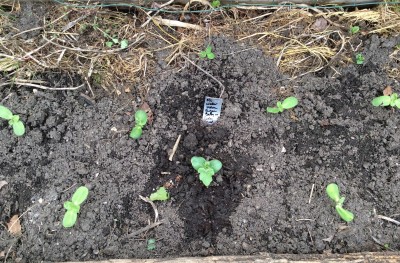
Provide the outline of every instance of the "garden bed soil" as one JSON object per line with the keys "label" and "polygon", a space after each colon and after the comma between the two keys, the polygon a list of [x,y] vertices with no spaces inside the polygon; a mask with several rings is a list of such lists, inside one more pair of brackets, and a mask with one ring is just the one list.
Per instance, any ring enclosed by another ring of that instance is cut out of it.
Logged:
{"label": "garden bed soil", "polygon": [[[90,100],[79,91],[36,91],[26,88],[3,87],[0,93],[0,102],[22,117],[27,129],[23,137],[14,137],[6,122],[0,122],[0,179],[9,183],[0,190],[0,220],[4,226],[14,214],[21,216],[22,236],[14,237],[6,231],[0,231],[0,252],[5,251],[10,261],[28,262],[49,261],[78,261],[117,258],[149,258],[220,255],[246,255],[260,252],[305,254],[312,253],[343,253],[384,250],[383,245],[392,250],[399,249],[400,231],[396,225],[378,218],[377,214],[399,218],[397,204],[400,200],[400,143],[398,110],[372,107],[370,101],[388,86],[399,92],[400,85],[384,73],[391,54],[400,38],[387,39],[372,35],[364,44],[365,64],[338,69],[341,74],[332,79],[333,71],[327,70],[290,81],[276,69],[274,60],[264,56],[261,51],[222,37],[213,37],[212,42],[217,59],[196,61],[198,65],[209,72],[226,86],[221,117],[215,125],[206,126],[201,121],[204,96],[218,97],[221,91],[217,83],[191,64],[177,73],[161,63],[145,99],[155,116],[145,128],[141,139],[134,140],[127,137],[134,124],[134,113],[144,101],[140,94],[128,93],[113,98],[96,89],[96,99]],[[64,229],[61,224],[64,212],[63,204],[80,184],[90,188],[89,198],[83,205],[75,228]],[[204,187],[190,164],[191,157],[196,155],[221,160],[223,168],[209,188]],[[125,236],[146,226],[154,219],[153,209],[138,196],[148,196],[158,187],[167,183],[170,189],[171,200],[156,203],[160,217],[164,223],[131,239]],[[346,198],[344,206],[355,214],[354,222],[347,224],[340,220],[324,190],[329,182],[336,182]],[[300,100],[295,109],[274,115],[265,113],[265,108],[292,94]],[[56,73],[44,75],[54,85],[61,80],[67,86],[79,85],[80,79],[64,77]],[[167,159],[179,134],[182,138],[172,162]],[[148,252],[146,243],[149,238],[156,238],[156,249]]]}

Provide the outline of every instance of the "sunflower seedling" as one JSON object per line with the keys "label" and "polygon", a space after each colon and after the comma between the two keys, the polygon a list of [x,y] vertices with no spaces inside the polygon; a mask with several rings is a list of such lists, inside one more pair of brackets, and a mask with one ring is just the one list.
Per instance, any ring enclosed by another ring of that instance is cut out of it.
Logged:
{"label": "sunflower seedling", "polygon": [[350,27],[350,33],[354,35],[355,34],[359,32],[360,28],[359,26],[354,26]]}
{"label": "sunflower seedling", "polygon": [[197,157],[195,156],[191,158],[191,163],[193,167],[199,174],[199,178],[202,183],[207,187],[211,184],[212,180],[212,176],[216,174],[222,167],[222,163],[218,160],[214,160],[208,161],[202,157]]}
{"label": "sunflower seedling", "polygon": [[130,137],[134,139],[138,139],[140,138],[142,134],[142,130],[145,125],[146,125],[147,121],[147,113],[143,110],[138,110],[135,114],[135,126],[130,133]]}
{"label": "sunflower seedling", "polygon": [[157,191],[151,194],[149,198],[152,201],[164,201],[169,199],[169,194],[166,190],[165,187],[159,187]]}
{"label": "sunflower seedling", "polygon": [[206,57],[211,60],[215,58],[215,54],[212,51],[212,47],[209,45],[208,45],[205,50],[200,52],[199,56],[202,58],[206,58]]}
{"label": "sunflower seedling", "polygon": [[360,53],[359,52],[356,56],[356,64],[361,65],[363,64],[365,59],[363,55]]}
{"label": "sunflower seedling", "polygon": [[400,100],[397,93],[393,93],[390,95],[386,95],[377,97],[372,100],[372,105],[376,107],[382,106],[383,107],[388,106],[400,108]]}
{"label": "sunflower seedling", "polygon": [[340,194],[338,185],[334,183],[332,183],[327,186],[326,191],[327,195],[336,203],[335,208],[337,212],[342,219],[347,222],[351,222],[354,218],[354,214],[347,210],[346,210],[342,207],[345,199],[345,197],[341,197]]}
{"label": "sunflower seedling", "polygon": [[211,2],[211,6],[214,8],[216,8],[220,7],[221,2],[219,1],[221,0],[214,0]]}
{"label": "sunflower seedling", "polygon": [[87,198],[89,191],[87,187],[83,186],[81,186],[76,190],[71,199],[71,201],[66,201],[64,204],[64,208],[67,210],[64,216],[62,223],[65,228],[73,227],[76,222],[78,213],[80,212],[80,206]]}
{"label": "sunflower seedling", "polygon": [[152,238],[150,238],[149,240],[148,238],[147,245],[147,250],[150,251],[154,250],[156,247],[156,239]]}
{"label": "sunflower seedling", "polygon": [[25,132],[25,127],[22,121],[20,121],[20,119],[19,115],[13,115],[12,113],[7,107],[0,105],[0,118],[7,120],[8,120],[9,126],[11,126],[13,129],[14,134],[17,136],[22,136]]}
{"label": "sunflower seedling", "polygon": [[295,107],[298,103],[298,102],[297,98],[293,97],[288,97],[282,102],[278,101],[277,103],[277,107],[267,107],[267,112],[272,113],[278,113],[282,112],[286,109],[290,109]]}

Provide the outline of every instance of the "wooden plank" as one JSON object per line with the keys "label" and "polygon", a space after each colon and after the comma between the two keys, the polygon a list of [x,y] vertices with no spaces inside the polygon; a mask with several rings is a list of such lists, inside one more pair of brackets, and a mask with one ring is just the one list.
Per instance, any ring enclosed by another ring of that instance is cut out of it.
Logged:
{"label": "wooden plank", "polygon": [[[188,257],[178,258],[152,259],[114,259],[99,261],[85,261],[85,263],[226,263],[230,262],[235,263],[400,263],[400,253],[396,252],[367,252],[365,253],[343,254],[322,254],[300,255],[295,255],[289,254],[287,255],[263,254],[251,256],[215,256],[200,258],[199,257],[193,258]],[[82,262],[63,262],[66,263],[84,263]]]}

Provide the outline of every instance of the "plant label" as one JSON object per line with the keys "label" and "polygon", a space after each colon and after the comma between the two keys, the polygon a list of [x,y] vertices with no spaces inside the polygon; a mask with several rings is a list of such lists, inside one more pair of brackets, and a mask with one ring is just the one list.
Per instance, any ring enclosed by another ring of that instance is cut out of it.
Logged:
{"label": "plant label", "polygon": [[202,118],[203,122],[209,125],[216,123],[221,114],[221,111],[223,99],[219,98],[215,98],[207,97],[205,99],[203,111],[203,116]]}

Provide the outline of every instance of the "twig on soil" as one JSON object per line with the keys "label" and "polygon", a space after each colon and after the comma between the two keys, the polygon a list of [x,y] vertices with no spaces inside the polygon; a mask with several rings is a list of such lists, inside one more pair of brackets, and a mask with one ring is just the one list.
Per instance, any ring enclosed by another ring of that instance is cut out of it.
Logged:
{"label": "twig on soil", "polygon": [[164,219],[159,221],[158,218],[158,211],[156,206],[155,205],[149,198],[139,195],[139,198],[148,203],[151,205],[154,211],[155,215],[154,222],[151,224],[145,227],[127,235],[123,238],[131,238],[136,236],[151,229],[156,227],[161,224],[162,224],[166,221]]}
{"label": "twig on soil", "polygon": [[221,98],[224,92],[225,88],[225,86],[217,79],[209,73],[197,65],[191,60],[187,57],[183,55],[181,56],[188,61],[190,63],[196,67],[200,70],[205,74],[214,80],[220,85],[222,89],[219,97]]}
{"label": "twig on soil", "polygon": [[8,256],[12,248],[15,243],[11,244],[11,245],[7,252],[5,256],[4,263],[8,262],[7,261]]}
{"label": "twig on soil", "polygon": [[158,211],[156,206],[155,205],[149,198],[141,196],[142,195],[139,195],[140,199],[141,199],[146,202],[150,204],[152,207],[154,211],[155,216],[154,221],[154,223],[158,222]]}
{"label": "twig on soil", "polygon": [[164,19],[159,16],[153,18],[153,20],[156,25],[165,25],[171,27],[180,27],[190,29],[198,30],[200,31],[204,29],[204,28],[198,25],[196,25],[179,21],[167,19]]}
{"label": "twig on soil", "polygon": [[144,33],[139,33],[141,34],[134,34],[136,35],[132,36],[136,38],[135,41],[128,45],[127,47],[123,48],[119,48],[108,50],[88,49],[83,49],[74,47],[70,47],[59,44],[53,41],[54,39],[55,38],[49,39],[44,36],[43,35],[43,39],[56,46],[69,50],[81,52],[90,52],[97,53],[110,54],[124,50],[130,48],[136,44],[141,40],[144,38]]}
{"label": "twig on soil", "polygon": [[13,38],[14,38],[19,35],[29,32],[42,29],[46,27],[55,23],[64,17],[69,15],[72,11],[73,10],[71,10],[67,12],[63,14],[63,15],[49,23],[50,24],[44,25],[46,26],[38,27],[34,28],[20,32],[10,37]]}
{"label": "twig on soil", "polygon": [[314,189],[315,185],[316,184],[312,184],[312,186],[310,194],[308,203],[310,204],[312,199]]}
{"label": "twig on soil", "polygon": [[49,87],[37,84],[32,83],[27,80],[20,79],[16,79],[16,81],[12,82],[7,82],[3,84],[8,85],[16,85],[33,87],[45,90],[55,90],[59,91],[64,90],[76,90],[84,86],[86,84],[82,84],[80,85],[75,87],[57,88]]}
{"label": "twig on soil", "polygon": [[388,221],[397,225],[400,225],[400,222],[396,220],[386,216],[381,215],[377,215],[378,218],[384,220]]}
{"label": "twig on soil", "polygon": [[15,224],[20,221],[20,220],[27,212],[31,211],[31,209],[38,205],[42,203],[44,201],[41,199],[39,199],[38,203],[35,204],[27,208],[27,210],[22,213],[18,218],[18,220],[15,220],[14,223],[9,226],[8,225],[8,229],[12,229]]}
{"label": "twig on soil", "polygon": [[[151,16],[150,16],[153,11],[150,11],[145,14],[150,17],[148,19],[148,20],[141,25],[141,28],[144,28],[149,22],[153,20],[153,18],[161,11],[157,10],[155,14]],[[159,9],[165,8],[164,7],[169,5],[175,1],[173,0],[171,0],[159,6]]]}
{"label": "twig on soil", "polygon": [[160,225],[166,222],[165,221],[164,219],[162,220],[161,220],[157,222],[151,224],[143,228],[133,232],[125,236],[124,238],[132,238],[142,233],[147,231]]}
{"label": "twig on soil", "polygon": [[174,156],[179,144],[181,137],[181,135],[179,135],[174,145],[171,153],[169,157],[169,161],[172,161],[173,160],[173,156]]}
{"label": "twig on soil", "polygon": [[[391,247],[388,247],[383,243],[373,236],[371,234],[370,236],[373,240],[373,241],[382,247],[388,250],[394,251],[396,250],[389,248]],[[371,230],[370,228],[370,232],[372,232]]]}
{"label": "twig on soil", "polygon": [[295,219],[296,222],[303,221],[315,221],[315,219],[311,219],[303,218],[305,219],[302,218],[300,219]]}
{"label": "twig on soil", "polygon": [[11,94],[8,94],[5,98],[1,100],[1,104],[5,103],[3,102],[10,98],[13,94],[14,93],[9,93]]}
{"label": "twig on soil", "polygon": [[67,191],[76,185],[78,183],[75,183],[71,185],[71,186],[61,192],[66,192]]}

